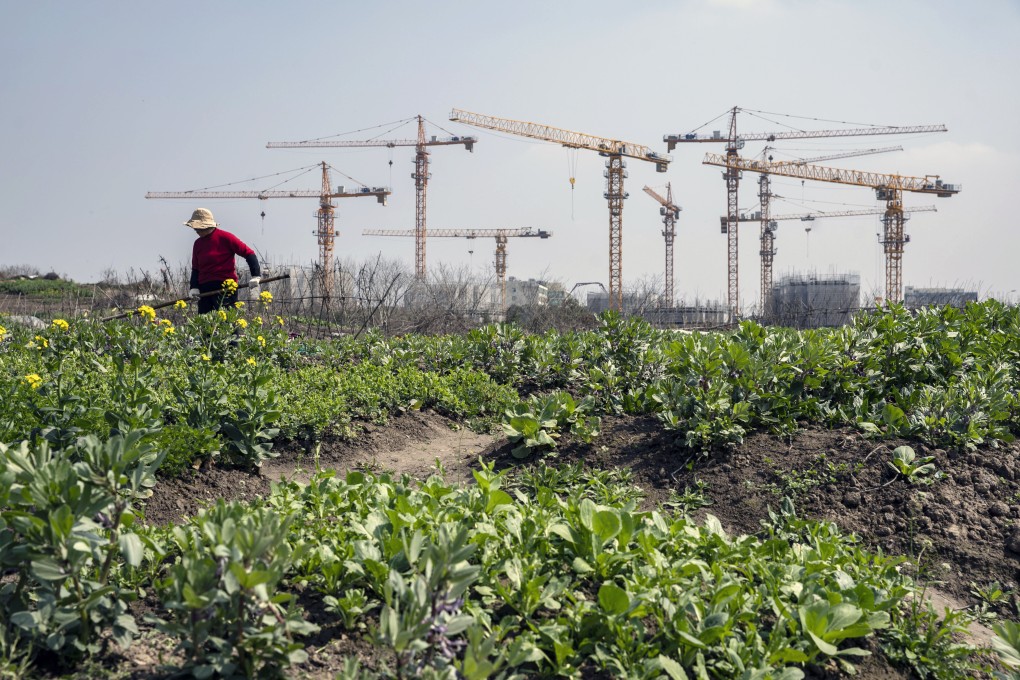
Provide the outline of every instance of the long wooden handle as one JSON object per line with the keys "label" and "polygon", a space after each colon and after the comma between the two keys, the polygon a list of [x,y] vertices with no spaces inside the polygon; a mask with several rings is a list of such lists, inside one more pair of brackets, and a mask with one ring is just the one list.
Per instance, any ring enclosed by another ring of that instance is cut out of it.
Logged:
{"label": "long wooden handle", "polygon": [[[191,300],[191,297],[177,299],[155,305],[151,305],[152,309],[159,309],[171,306],[181,301],[187,302]],[[285,274],[260,280],[260,286],[264,284],[290,278],[290,274]],[[136,313],[136,309],[131,311],[108,317],[102,319],[103,322],[124,318],[132,314]],[[215,290],[199,294],[200,298],[216,296],[222,294],[223,290]],[[248,288],[249,284],[238,285],[239,289],[244,288]]]}

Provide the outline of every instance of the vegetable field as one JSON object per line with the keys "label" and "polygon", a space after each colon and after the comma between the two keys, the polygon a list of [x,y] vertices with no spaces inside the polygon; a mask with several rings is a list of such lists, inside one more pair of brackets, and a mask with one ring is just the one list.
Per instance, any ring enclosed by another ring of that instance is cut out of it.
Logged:
{"label": "vegetable field", "polygon": [[[125,320],[52,319],[43,331],[0,323],[0,677],[173,677],[510,678],[539,677],[751,679],[1020,677],[1016,584],[1020,559],[1020,311],[994,302],[913,313],[894,307],[833,330],[797,331],[745,323],[726,333],[681,333],[606,314],[593,332],[529,334],[512,325],[490,325],[462,335],[384,337],[376,332],[317,341],[294,336],[266,293],[261,302],[198,317],[182,306],[162,316],[145,306]],[[472,432],[482,449],[469,459],[428,454],[428,441],[442,431]],[[424,441],[416,466],[391,466],[377,452],[397,429],[399,439]]]}

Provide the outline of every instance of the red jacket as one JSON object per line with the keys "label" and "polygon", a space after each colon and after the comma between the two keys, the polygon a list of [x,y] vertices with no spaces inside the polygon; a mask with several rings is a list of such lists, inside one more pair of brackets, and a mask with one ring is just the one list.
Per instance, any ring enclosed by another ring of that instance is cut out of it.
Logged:
{"label": "red jacket", "polygon": [[[235,265],[235,254],[244,257],[251,267],[251,262],[258,262],[254,251],[233,234],[217,227],[209,236],[196,238],[193,247],[192,273],[191,280],[192,285],[223,281],[227,279],[238,280]],[[256,276],[260,272],[253,270],[251,275]]]}

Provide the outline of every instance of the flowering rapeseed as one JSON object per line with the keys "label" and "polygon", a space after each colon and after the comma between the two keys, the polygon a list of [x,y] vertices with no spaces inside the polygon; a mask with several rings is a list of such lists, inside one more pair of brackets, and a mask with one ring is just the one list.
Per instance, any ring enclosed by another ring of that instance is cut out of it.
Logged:
{"label": "flowering rapeseed", "polygon": [[29,349],[33,349],[37,348],[42,349],[48,348],[49,344],[47,339],[39,335],[36,335],[34,340],[27,343],[25,347]]}
{"label": "flowering rapeseed", "polygon": [[276,316],[276,320],[280,326],[283,326],[284,325],[284,321],[282,317],[278,315]]}
{"label": "flowering rapeseed", "polygon": [[221,321],[225,321],[227,319],[227,315],[225,311],[221,309],[217,311],[218,315]]}
{"label": "flowering rapeseed", "polygon": [[178,300],[174,303],[174,307],[177,309],[186,309],[187,307],[187,302],[184,300]]}
{"label": "flowering rapeseed", "polygon": [[242,329],[247,328],[248,324],[247,320],[243,318],[239,318],[236,320],[236,324]]}
{"label": "flowering rapeseed", "polygon": [[247,364],[252,366],[256,366],[257,364],[256,360],[253,358],[249,357],[246,361]]}
{"label": "flowering rapeseed", "polygon": [[261,316],[255,316],[253,320],[258,326],[264,325],[263,324],[263,320]]}
{"label": "flowering rapeseed", "polygon": [[7,329],[2,326],[0,326],[0,341],[2,341],[7,334]]}
{"label": "flowering rapeseed", "polygon": [[259,296],[260,302],[265,305],[272,303],[273,299],[271,292],[267,291],[262,291]]}
{"label": "flowering rapeseed", "polygon": [[34,390],[38,389],[41,385],[43,381],[41,377],[37,374],[33,373],[25,376],[23,380],[30,388]]}
{"label": "flowering rapeseed", "polygon": [[69,327],[69,323],[65,320],[61,319],[53,319],[52,325],[62,331],[67,331]]}
{"label": "flowering rapeseed", "polygon": [[209,361],[211,360],[211,356],[207,354],[202,354],[201,356],[201,360],[204,361]]}
{"label": "flowering rapeseed", "polygon": [[244,307],[245,303],[242,301],[236,301],[234,304],[235,307],[239,309],[243,307]]}
{"label": "flowering rapeseed", "polygon": [[137,310],[140,315],[145,319],[151,321],[155,321],[156,313],[154,309],[150,306],[146,305],[141,305]]}
{"label": "flowering rapeseed", "polygon": [[232,279],[225,279],[222,284],[222,289],[226,295],[231,295],[236,292],[238,288],[238,284],[236,280]]}
{"label": "flowering rapeseed", "polygon": [[260,345],[260,346],[264,348],[266,346],[266,342],[264,337],[260,335],[258,337],[257,335],[257,340]]}

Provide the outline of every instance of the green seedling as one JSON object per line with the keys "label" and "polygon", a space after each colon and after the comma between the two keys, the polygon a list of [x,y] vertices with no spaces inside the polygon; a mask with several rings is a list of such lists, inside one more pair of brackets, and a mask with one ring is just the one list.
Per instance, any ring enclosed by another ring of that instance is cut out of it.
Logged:
{"label": "green seedling", "polygon": [[917,457],[912,447],[908,446],[899,446],[892,452],[892,459],[888,464],[893,471],[904,476],[909,483],[921,483],[927,485],[933,484],[937,478],[935,465],[929,461],[935,460],[933,456]]}

